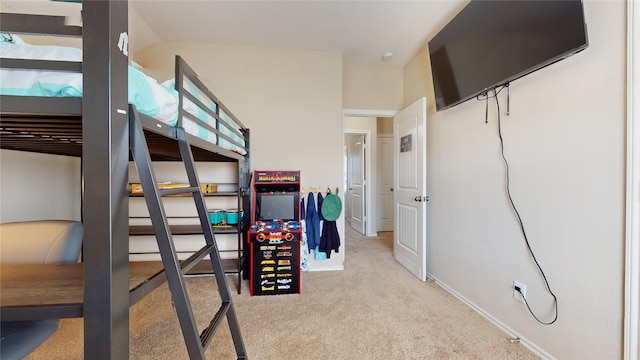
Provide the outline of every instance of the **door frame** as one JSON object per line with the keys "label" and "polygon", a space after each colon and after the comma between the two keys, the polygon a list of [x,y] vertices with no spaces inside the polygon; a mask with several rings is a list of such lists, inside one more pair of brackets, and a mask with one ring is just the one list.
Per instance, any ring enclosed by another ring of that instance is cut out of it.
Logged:
{"label": "door frame", "polygon": [[640,159],[640,101],[638,97],[640,93],[640,27],[633,21],[640,19],[640,6],[634,0],[627,0],[627,71],[626,75],[627,91],[626,105],[627,109],[627,140],[626,157],[627,161],[626,200],[625,281],[624,338],[624,359],[637,359],[640,354],[640,248],[640,167],[637,163]]}
{"label": "door frame", "polygon": [[[365,140],[369,147],[369,152],[370,156],[367,156],[365,160],[367,184],[365,191],[366,215],[366,223],[365,228],[366,236],[377,236],[377,200],[373,191],[376,183],[372,173],[373,163],[378,160],[376,155],[372,156],[371,145],[372,140],[370,134],[365,136]],[[342,119],[343,127],[342,148],[346,147],[345,140],[345,134],[359,134],[366,133],[361,129],[345,129],[345,117],[393,117],[399,110],[377,110],[355,109],[343,109]],[[342,184],[346,184],[345,174],[343,174]],[[343,162],[342,166],[343,170],[347,166]]]}

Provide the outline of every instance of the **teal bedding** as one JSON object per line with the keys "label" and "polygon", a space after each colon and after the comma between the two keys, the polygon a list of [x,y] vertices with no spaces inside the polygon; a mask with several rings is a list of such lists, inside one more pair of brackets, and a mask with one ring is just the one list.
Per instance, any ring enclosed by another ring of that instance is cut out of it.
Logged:
{"label": "teal bedding", "polygon": [[[0,95],[63,97],[82,97],[82,73],[42,70],[0,69]],[[179,92],[175,90],[172,80],[161,84],[141,71],[135,65],[128,67],[128,103],[135,105],[139,113],[146,115],[174,127],[178,121]],[[240,127],[222,110],[219,114],[221,122],[185,98],[183,102],[184,109],[198,119],[194,120],[183,117],[183,126],[186,132],[207,141],[244,155],[246,154],[244,139],[236,134]],[[76,48],[57,46],[38,46],[21,43],[17,37],[8,37],[4,33],[0,40],[0,58],[70,61],[82,62],[82,51]],[[215,112],[216,104],[194,88],[186,88],[198,99]],[[217,135],[198,122],[204,122],[235,141],[235,143]]]}

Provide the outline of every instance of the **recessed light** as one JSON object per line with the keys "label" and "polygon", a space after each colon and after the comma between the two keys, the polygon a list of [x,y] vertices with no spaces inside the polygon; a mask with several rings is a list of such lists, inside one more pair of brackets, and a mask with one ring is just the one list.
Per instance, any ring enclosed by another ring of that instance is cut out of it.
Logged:
{"label": "recessed light", "polygon": [[382,57],[383,61],[389,61],[394,57],[394,53],[390,52],[386,52]]}

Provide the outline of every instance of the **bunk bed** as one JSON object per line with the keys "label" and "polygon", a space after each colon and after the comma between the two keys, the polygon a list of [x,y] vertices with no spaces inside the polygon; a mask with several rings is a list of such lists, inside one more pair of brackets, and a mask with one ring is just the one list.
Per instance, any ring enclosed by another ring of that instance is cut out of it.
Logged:
{"label": "bunk bed", "polygon": [[[1,13],[0,25],[2,33],[42,34],[81,37],[83,45],[82,61],[1,59],[1,69],[8,70],[60,71],[82,74],[82,97],[62,97],[1,95],[0,100],[0,148],[14,150],[81,157],[83,191],[82,220],[84,225],[83,262],[67,266],[48,265],[34,269],[28,265],[2,269],[2,320],[34,320],[50,318],[84,317],[84,357],[94,359],[121,359],[129,357],[129,307],[165,281],[161,263],[129,263],[128,193],[129,135],[129,117],[133,112],[144,130],[152,160],[180,160],[180,153],[176,141],[176,127],[193,127],[187,136],[195,161],[238,162],[239,186],[249,187],[250,179],[249,158],[249,131],[204,85],[193,70],[180,57],[176,57],[175,87],[178,94],[175,122],[165,122],[139,113],[127,98],[128,75],[131,71],[126,48],[128,3],[122,0],[104,1],[84,1],[82,12],[84,27],[66,26],[63,17]],[[195,104],[198,111],[188,110]],[[204,131],[207,136],[196,136]]]}

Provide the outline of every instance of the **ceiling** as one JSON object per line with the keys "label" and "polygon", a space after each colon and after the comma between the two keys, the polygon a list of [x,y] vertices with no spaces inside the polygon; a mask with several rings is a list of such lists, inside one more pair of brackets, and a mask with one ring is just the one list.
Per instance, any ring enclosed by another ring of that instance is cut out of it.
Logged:
{"label": "ceiling", "polygon": [[[366,0],[338,1],[320,0],[274,1],[266,0],[256,1],[130,0],[130,46],[132,52],[161,41],[179,41],[202,42],[321,51],[342,52],[345,64],[357,64],[402,67],[456,14],[465,6],[468,0],[384,1]],[[1,0],[5,4],[20,12],[43,13],[54,7],[61,7],[60,13],[78,12],[79,4],[65,4],[42,0]],[[395,53],[390,61],[383,61],[382,57],[385,52]]]}

